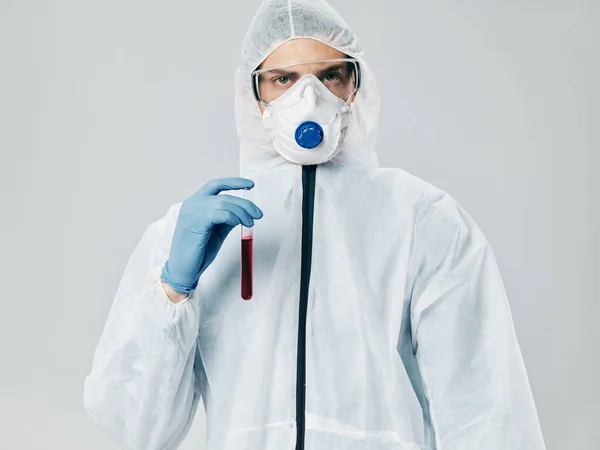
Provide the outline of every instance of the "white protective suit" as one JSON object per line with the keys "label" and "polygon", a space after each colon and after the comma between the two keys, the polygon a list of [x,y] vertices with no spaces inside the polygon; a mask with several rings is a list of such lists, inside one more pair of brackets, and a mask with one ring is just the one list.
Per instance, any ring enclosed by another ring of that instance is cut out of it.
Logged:
{"label": "white protective suit", "polygon": [[[490,246],[472,219],[448,194],[398,169],[379,169],[374,150],[379,109],[378,89],[353,32],[323,0],[276,0],[263,2],[251,25],[243,47],[243,62],[236,75],[236,117],[241,144],[241,174],[255,180],[254,201],[265,213],[254,229],[254,297],[250,302],[240,299],[240,240],[236,231],[230,234],[215,261],[202,276],[196,290],[181,304],[170,303],[160,284],[160,270],[167,259],[180,205],[173,205],[164,218],[150,225],[128,262],[94,358],[93,368],[85,383],[85,407],[123,448],[142,450],[175,449],[186,435],[201,399],[207,412],[208,450],[543,450],[544,444],[502,281]],[[300,37],[314,38],[358,59],[363,77],[341,152],[332,160],[316,167],[294,165],[278,155],[262,125],[261,116],[251,91],[250,74],[281,42]]]}

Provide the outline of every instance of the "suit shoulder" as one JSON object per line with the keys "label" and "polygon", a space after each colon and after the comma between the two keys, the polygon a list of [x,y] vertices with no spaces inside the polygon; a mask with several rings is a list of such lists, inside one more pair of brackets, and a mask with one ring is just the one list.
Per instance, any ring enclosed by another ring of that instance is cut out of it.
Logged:
{"label": "suit shoulder", "polygon": [[475,221],[459,202],[446,191],[420,178],[401,169],[392,168],[390,169],[378,169],[373,175],[378,181],[388,186],[398,204],[410,205],[413,214],[415,227],[429,230],[433,233],[450,233],[459,231],[485,243],[485,238]]}

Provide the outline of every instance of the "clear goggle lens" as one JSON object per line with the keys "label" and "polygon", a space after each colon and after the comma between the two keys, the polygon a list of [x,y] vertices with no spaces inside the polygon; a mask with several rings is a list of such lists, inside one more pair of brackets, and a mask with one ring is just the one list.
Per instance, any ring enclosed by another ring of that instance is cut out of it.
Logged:
{"label": "clear goggle lens", "polygon": [[263,68],[252,72],[252,81],[256,100],[262,103],[267,104],[277,99],[290,89],[301,77],[311,74],[318,78],[331,92],[344,101],[348,101],[353,94],[357,92],[360,84],[360,72],[358,62],[352,58],[344,58],[340,59],[331,59],[292,64],[283,66]]}

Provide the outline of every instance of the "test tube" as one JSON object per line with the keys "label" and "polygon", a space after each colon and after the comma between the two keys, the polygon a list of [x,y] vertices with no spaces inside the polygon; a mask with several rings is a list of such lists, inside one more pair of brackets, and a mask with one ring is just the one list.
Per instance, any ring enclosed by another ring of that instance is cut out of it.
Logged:
{"label": "test tube", "polygon": [[[253,227],[246,227],[241,224],[241,296],[244,300],[248,300],[252,299],[253,293]],[[249,200],[252,200],[252,195],[250,190],[243,191],[243,197]]]}

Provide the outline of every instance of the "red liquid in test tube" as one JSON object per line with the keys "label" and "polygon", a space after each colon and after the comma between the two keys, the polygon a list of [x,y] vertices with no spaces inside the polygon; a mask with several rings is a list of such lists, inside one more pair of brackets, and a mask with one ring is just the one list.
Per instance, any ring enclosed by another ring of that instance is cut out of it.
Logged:
{"label": "red liquid in test tube", "polygon": [[[248,300],[252,299],[253,293],[253,228],[248,228],[242,225],[241,228],[241,296],[244,300]],[[252,200],[252,196],[251,191],[243,191],[243,195],[245,199]]]}
{"label": "red liquid in test tube", "polygon": [[253,228],[243,228],[242,233],[246,230],[246,235],[242,234],[241,246],[241,295],[244,300],[250,300],[253,295]]}
{"label": "red liquid in test tube", "polygon": [[242,298],[245,300],[251,300],[253,291],[252,280],[252,268],[253,264],[252,257],[252,252],[253,242],[252,235],[249,237],[242,237]]}

